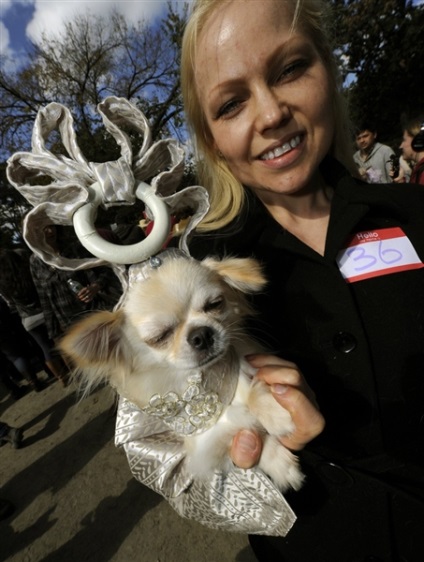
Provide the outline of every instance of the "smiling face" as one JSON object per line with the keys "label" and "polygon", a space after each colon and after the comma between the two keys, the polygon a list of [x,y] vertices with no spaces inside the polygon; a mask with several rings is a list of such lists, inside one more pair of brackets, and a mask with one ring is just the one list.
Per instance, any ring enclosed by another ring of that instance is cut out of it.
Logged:
{"label": "smiling face", "polygon": [[299,31],[291,31],[292,16],[285,4],[274,0],[263,0],[258,10],[258,3],[235,0],[224,4],[211,16],[200,37],[195,65],[198,94],[213,141],[214,148],[221,153],[233,174],[244,184],[254,189],[260,197],[295,193],[309,186],[316,176],[319,164],[328,152],[334,136],[334,123],[330,80],[326,69],[313,43]]}

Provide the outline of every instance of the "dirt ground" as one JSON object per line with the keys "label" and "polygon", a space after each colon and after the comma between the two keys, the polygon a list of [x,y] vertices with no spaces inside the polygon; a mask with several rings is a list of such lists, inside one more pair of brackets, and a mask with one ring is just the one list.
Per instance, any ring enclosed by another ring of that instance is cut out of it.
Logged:
{"label": "dirt ground", "polygon": [[8,443],[0,448],[0,497],[10,499],[16,507],[15,513],[8,519],[0,522],[0,561],[21,562],[108,562],[255,562],[246,537],[242,535],[213,531],[179,517],[162,498],[137,482],[132,477],[123,451],[115,447],[113,442],[115,417],[113,392],[107,388],[102,388],[80,402],[72,383],[66,390],[57,382],[53,382],[39,393],[31,392],[15,403],[7,396],[0,395],[0,419],[11,426],[23,428],[24,434],[22,447],[16,451]]}

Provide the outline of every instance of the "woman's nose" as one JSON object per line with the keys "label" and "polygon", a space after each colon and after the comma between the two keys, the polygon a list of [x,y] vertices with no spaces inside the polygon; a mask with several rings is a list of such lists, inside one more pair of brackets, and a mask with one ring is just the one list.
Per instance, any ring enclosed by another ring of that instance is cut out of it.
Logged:
{"label": "woman's nose", "polygon": [[256,91],[256,102],[255,106],[256,114],[256,127],[258,131],[262,133],[268,129],[273,129],[278,128],[289,118],[289,111],[287,106],[279,97],[276,92],[267,86],[263,86]]}

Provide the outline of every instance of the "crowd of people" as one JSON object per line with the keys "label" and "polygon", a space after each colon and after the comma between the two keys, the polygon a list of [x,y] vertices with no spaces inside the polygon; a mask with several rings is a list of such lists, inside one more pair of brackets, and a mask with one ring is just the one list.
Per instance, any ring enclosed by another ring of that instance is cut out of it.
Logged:
{"label": "crowd of people", "polygon": [[403,127],[403,137],[399,148],[400,154],[396,154],[392,147],[378,142],[377,137],[378,133],[375,125],[365,122],[357,126],[355,138],[357,149],[353,156],[361,178],[368,183],[388,183],[392,182],[399,183],[416,183],[424,185],[424,147],[413,147],[412,142],[422,128],[424,121],[424,113],[408,120]]}

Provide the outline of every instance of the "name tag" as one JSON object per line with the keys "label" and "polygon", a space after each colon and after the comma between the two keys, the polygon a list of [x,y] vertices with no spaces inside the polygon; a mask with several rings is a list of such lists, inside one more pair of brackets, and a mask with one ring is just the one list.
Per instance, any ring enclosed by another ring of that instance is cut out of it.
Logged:
{"label": "name tag", "polygon": [[351,283],[375,277],[424,267],[412,244],[400,227],[389,228],[359,232],[350,239],[346,247],[337,254],[337,261],[340,271],[347,282]]}

